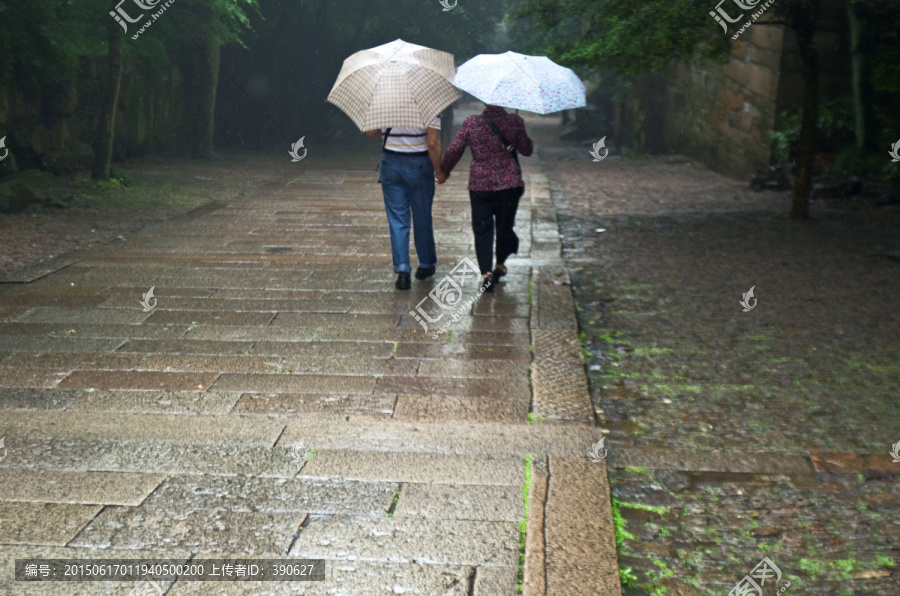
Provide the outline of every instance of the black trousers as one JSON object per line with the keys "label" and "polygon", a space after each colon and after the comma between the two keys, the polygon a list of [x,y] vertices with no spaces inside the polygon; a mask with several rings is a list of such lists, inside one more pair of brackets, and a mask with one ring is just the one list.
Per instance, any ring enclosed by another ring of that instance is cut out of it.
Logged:
{"label": "black trousers", "polygon": [[496,191],[469,191],[472,211],[472,221],[477,259],[481,273],[485,274],[493,270],[492,253],[496,226],[496,255],[498,263],[504,263],[510,254],[517,253],[519,240],[513,229],[519,202],[524,192],[524,186]]}

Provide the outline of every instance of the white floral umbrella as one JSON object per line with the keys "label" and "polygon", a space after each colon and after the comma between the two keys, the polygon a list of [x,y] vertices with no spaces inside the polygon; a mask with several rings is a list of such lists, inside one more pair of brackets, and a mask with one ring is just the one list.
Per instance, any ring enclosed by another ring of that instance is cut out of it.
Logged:
{"label": "white floral umbrella", "polygon": [[572,108],[586,106],[586,86],[572,70],[557,64],[545,56],[530,56],[512,52],[501,54],[481,54],[461,65],[454,80],[454,85],[488,104],[546,114]]}

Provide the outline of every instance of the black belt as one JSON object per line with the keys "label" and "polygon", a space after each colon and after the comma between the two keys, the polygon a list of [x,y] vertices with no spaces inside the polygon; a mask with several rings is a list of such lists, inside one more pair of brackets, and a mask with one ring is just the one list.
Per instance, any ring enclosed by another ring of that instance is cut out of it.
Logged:
{"label": "black belt", "polygon": [[421,157],[430,155],[428,151],[414,152],[401,152],[384,149],[383,152],[395,155],[413,157]]}

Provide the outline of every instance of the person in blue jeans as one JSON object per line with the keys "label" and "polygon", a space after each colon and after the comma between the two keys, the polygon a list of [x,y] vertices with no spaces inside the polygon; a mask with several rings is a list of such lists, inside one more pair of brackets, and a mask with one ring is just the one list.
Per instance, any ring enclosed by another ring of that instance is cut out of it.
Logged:
{"label": "person in blue jeans", "polygon": [[381,134],[383,139],[383,149],[380,166],[381,181],[390,232],[393,267],[398,276],[395,287],[403,291],[411,288],[411,270],[409,250],[410,227],[413,226],[418,265],[415,276],[419,280],[424,280],[434,275],[437,261],[432,219],[432,207],[435,190],[435,182],[442,184],[448,178],[441,168],[440,118],[436,116],[428,128],[402,127],[366,131],[366,137],[372,137]]}

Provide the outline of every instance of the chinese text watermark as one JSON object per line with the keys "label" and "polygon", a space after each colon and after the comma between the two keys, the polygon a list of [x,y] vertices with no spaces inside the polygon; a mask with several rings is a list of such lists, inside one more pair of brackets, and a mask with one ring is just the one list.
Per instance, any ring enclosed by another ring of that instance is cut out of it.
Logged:
{"label": "chinese text watermark", "polygon": [[[128,0],[121,0],[116,6],[115,10],[109,13],[123,29],[124,33],[128,35],[128,24],[132,24],[140,22],[144,17],[144,12],[141,12],[137,17],[133,18],[130,15],[121,5]],[[135,40],[152,25],[175,0],[167,0],[156,13],[151,13],[150,19],[145,22],[131,38]],[[150,11],[157,7],[162,0],[132,0],[135,5],[142,11]]]}
{"label": "chinese text watermark", "polygon": [[[436,324],[449,314],[451,319],[446,321],[441,328],[432,335],[432,339],[437,339],[441,333],[447,330],[452,322],[458,320],[466,310],[474,304],[483,293],[487,286],[483,286],[476,292],[474,296],[464,301],[464,287],[467,281],[481,279],[478,267],[468,258],[463,258],[435,287],[409,314],[428,332],[430,324]],[[439,309],[429,308],[431,304],[436,305]]]}
{"label": "chinese text watermark", "polygon": [[[738,7],[744,11],[751,10],[758,7],[760,9],[752,13],[749,17],[732,37],[734,41],[748,28],[765,13],[769,6],[773,4],[775,0],[767,0],[763,5],[759,6],[760,0],[732,0]],[[742,13],[733,19],[721,6],[726,0],[721,0],[716,6],[716,10],[708,13],[722,26],[724,34],[728,35],[728,25],[725,23],[738,23],[745,15]]]}
{"label": "chinese text watermark", "polygon": [[[762,596],[764,587],[768,581],[771,586],[780,583],[782,578],[782,572],[768,557],[764,557],[753,569],[753,570],[736,584],[729,593],[729,596],[750,596],[754,594],[758,596]],[[789,580],[785,580],[785,584],[779,588],[776,594],[781,594],[792,585]]]}

